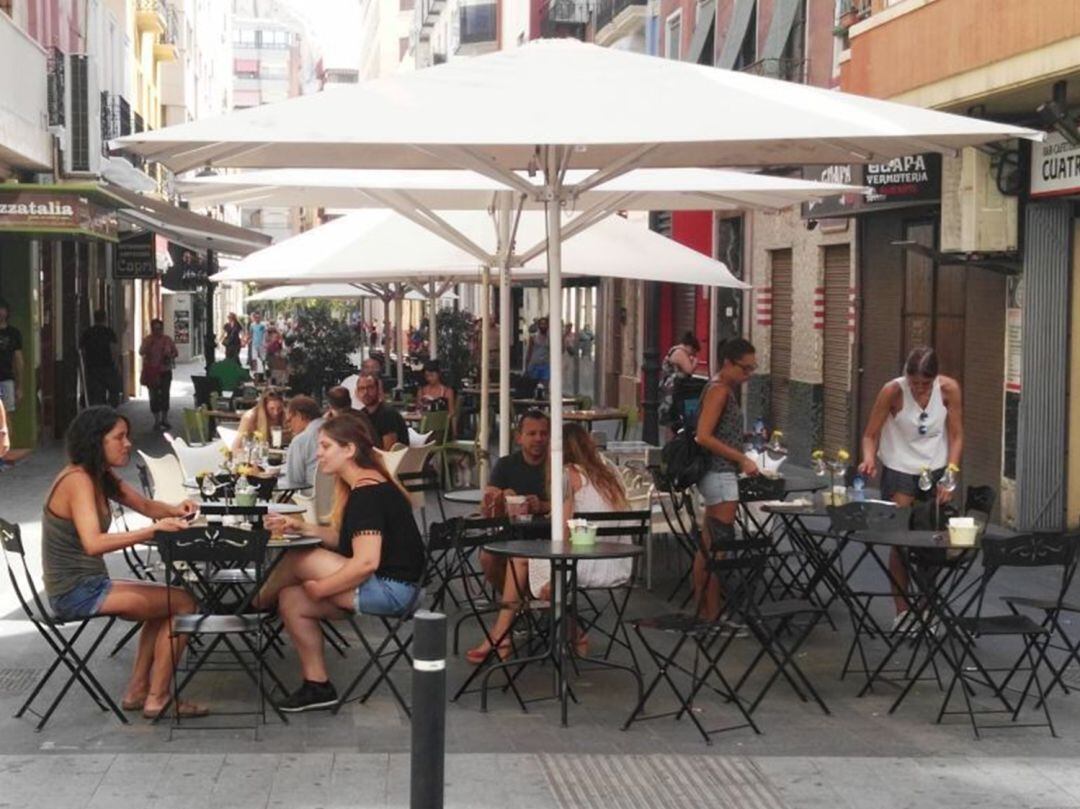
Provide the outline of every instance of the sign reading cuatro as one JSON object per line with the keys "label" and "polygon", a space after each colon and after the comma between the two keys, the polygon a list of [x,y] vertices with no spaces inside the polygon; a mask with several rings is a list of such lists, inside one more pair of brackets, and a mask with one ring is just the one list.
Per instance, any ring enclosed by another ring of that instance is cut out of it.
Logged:
{"label": "sign reading cuatro", "polygon": [[1030,197],[1044,197],[1080,193],[1080,146],[1072,145],[1060,134],[1055,132],[1049,133],[1042,143],[1033,143],[1031,149]]}

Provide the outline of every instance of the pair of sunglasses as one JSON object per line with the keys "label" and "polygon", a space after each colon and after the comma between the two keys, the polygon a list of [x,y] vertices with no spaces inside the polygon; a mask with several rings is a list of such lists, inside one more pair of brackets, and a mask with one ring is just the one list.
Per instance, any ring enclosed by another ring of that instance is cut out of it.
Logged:
{"label": "pair of sunglasses", "polygon": [[920,423],[918,426],[918,434],[922,436],[927,435],[928,431],[928,426],[926,423],[929,417],[928,413],[926,411],[922,411],[919,416],[918,419]]}

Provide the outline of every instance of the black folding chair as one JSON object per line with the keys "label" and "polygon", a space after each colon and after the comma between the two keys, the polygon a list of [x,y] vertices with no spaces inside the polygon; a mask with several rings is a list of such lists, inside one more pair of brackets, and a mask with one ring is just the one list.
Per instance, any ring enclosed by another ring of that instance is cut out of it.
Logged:
{"label": "black folding chair", "polygon": [[[210,643],[196,653],[189,651],[194,656],[182,681],[177,677],[173,678],[171,738],[174,730],[181,727],[180,695],[196,674],[204,667],[219,644],[224,644],[242,670],[256,686],[259,693],[259,708],[254,711],[216,711],[219,716],[254,716],[253,725],[199,725],[216,729],[252,729],[257,739],[260,721],[266,723],[266,705],[270,697],[264,684],[266,641],[266,615],[247,611],[251,595],[239,604],[227,604],[224,597],[228,590],[213,582],[215,575],[224,568],[253,568],[256,582],[262,581],[269,532],[262,530],[247,530],[215,524],[172,532],[157,532],[154,538],[167,570],[173,571],[181,561],[186,567],[186,574],[175,579],[197,601],[197,612],[190,614],[176,613],[170,589],[167,605],[171,637],[187,636],[192,639],[211,638]],[[287,717],[270,701],[279,717],[287,724]],[[246,649],[241,650],[232,639],[238,638]],[[173,665],[175,671],[179,662],[174,656]],[[166,714],[168,705],[157,718]],[[252,663],[245,658],[245,650]]]}
{"label": "black folding chair", "polygon": [[[39,720],[34,730],[41,731],[76,681],[102,711],[111,710],[121,723],[127,724],[128,720],[89,668],[89,663],[116,620],[115,616],[101,615],[67,621],[57,617],[42,597],[28,566],[19,526],[0,519],[0,540],[10,581],[24,613],[55,654],[53,660],[14,716],[19,719],[28,712]],[[43,712],[35,709],[33,705],[51,678],[62,665],[68,670],[69,676]],[[85,630],[95,622],[103,624],[97,634],[87,633],[91,640],[86,652],[80,652],[76,647]]]}
{"label": "black folding chair", "polygon": [[[599,587],[579,586],[577,592],[588,609],[583,613],[579,604],[578,613],[582,632],[594,632],[606,638],[607,642],[600,658],[607,660],[616,645],[626,649],[632,659],[634,668],[641,671],[624,618],[625,612],[637,578],[638,557],[634,557],[630,577],[624,582],[612,587]],[[597,541],[603,541],[609,538],[627,539],[638,547],[644,547],[649,534],[652,515],[650,511],[629,511],[625,512],[577,512],[574,516],[597,525]],[[610,629],[606,628],[600,621],[610,611],[615,617]]]}
{"label": "black folding chair", "polygon": [[[719,666],[720,658],[732,640],[739,636],[741,627],[724,619],[709,620],[690,613],[680,612],[663,614],[635,620],[631,624],[638,638],[656,667],[656,673],[642,693],[623,726],[624,731],[636,722],[673,716],[678,719],[686,714],[707,744],[711,744],[714,734],[748,727],[760,733],[745,704]],[[744,602],[756,599],[756,590],[765,569],[769,543],[767,539],[758,537],[735,542],[733,525],[718,524],[711,526],[714,555],[707,560],[709,575],[719,577],[725,589],[728,608],[738,611]],[[696,696],[705,686],[719,695],[724,702],[733,705],[743,721],[710,730],[705,728],[694,706]],[[661,683],[666,683],[679,705],[675,710],[646,714],[647,703]],[[665,651],[649,636],[658,633],[676,639]],[[693,646],[693,663],[690,669],[678,659],[687,644]]]}
{"label": "black folding chair", "polygon": [[779,541],[785,537],[773,537],[773,531],[776,526],[772,515],[761,518],[750,508],[754,504],[769,501],[783,501],[786,496],[786,482],[781,478],[770,478],[763,475],[739,478],[739,506],[736,513],[736,524],[745,537],[764,537],[770,539],[770,548],[765,578],[760,594],[760,598],[785,598],[802,595],[811,598],[815,597],[809,590],[811,575],[808,571],[809,562],[798,548],[782,547]]}
{"label": "black folding chair", "polygon": [[[1053,629],[1046,620],[1039,622],[1013,608],[1006,614],[984,615],[983,608],[989,584],[1002,569],[1061,567],[1060,584],[1050,612],[1058,614],[1077,567],[1079,534],[1047,532],[1004,538],[984,537],[982,541],[983,571],[974,597],[975,614],[971,616],[943,611],[946,635],[939,645],[949,644],[951,652],[946,658],[955,662],[953,674],[937,718],[938,723],[946,715],[967,714],[976,739],[980,730],[1022,727],[1048,727],[1053,737],[1057,737],[1039,671],[1044,664],[1051,673],[1055,673],[1046,656]],[[1008,667],[988,667],[979,654],[978,640],[990,638],[1016,637],[1022,640],[1023,648],[1013,665]],[[1036,710],[1041,706],[1046,722],[1017,723],[1017,718],[1033,686],[1038,699]],[[981,686],[990,689],[1003,708],[978,709],[973,706],[971,689],[967,686]],[[1011,705],[1004,692],[1012,677],[1025,672],[1027,678],[1015,705]],[[980,724],[977,718],[983,714],[1010,714],[1009,723]],[[964,710],[947,710],[957,683],[964,698]],[[1005,679],[998,683],[993,679],[993,672],[1007,672]],[[970,660],[973,666],[964,666]]]}
{"label": "black folding chair", "polygon": [[[368,660],[341,694],[331,711],[336,714],[346,702],[350,701],[351,695],[373,668],[377,675],[359,700],[363,705],[381,683],[385,682],[405,714],[411,718],[411,708],[391,676],[395,665],[403,658],[411,665],[412,661],[409,651],[413,638],[412,634],[402,635],[423,601],[424,591],[421,586],[412,602],[401,613],[389,615],[374,615],[385,631],[385,635],[377,647],[373,645],[358,622],[355,614],[350,613],[345,617],[368,656]],[[384,658],[389,658],[389,662],[384,663]]]}
{"label": "black folding chair", "polygon": [[440,521],[446,522],[445,506],[442,495],[443,490],[438,478],[438,474],[431,465],[432,461],[429,457],[426,467],[418,472],[402,473],[397,476],[404,489],[410,494],[421,494],[426,505],[420,507],[423,533],[427,535],[429,530],[427,516],[426,502],[428,494],[434,492]]}
{"label": "black folding chair", "polygon": [[655,467],[651,469],[655,483],[660,493],[658,500],[670,533],[675,538],[677,547],[685,558],[686,567],[665,600],[673,601],[685,585],[688,593],[679,605],[679,609],[684,609],[694,596],[691,578],[695,558],[701,549],[701,538],[695,515],[692,490],[688,489],[683,490],[675,487],[672,480],[659,469]]}

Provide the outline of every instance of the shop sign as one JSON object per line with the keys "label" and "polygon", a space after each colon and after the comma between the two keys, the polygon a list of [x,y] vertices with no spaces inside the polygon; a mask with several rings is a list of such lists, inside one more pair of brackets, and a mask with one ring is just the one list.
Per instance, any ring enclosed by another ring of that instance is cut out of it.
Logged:
{"label": "shop sign", "polygon": [[861,165],[844,164],[803,168],[803,177],[810,180],[866,186],[867,192],[847,194],[827,198],[820,202],[803,203],[802,218],[818,220],[867,212],[878,208],[937,203],[941,196],[941,156],[935,152],[900,157],[884,162]]}
{"label": "shop sign", "polygon": [[0,231],[36,233],[64,232],[79,233],[113,239],[116,235],[115,218],[110,211],[77,194],[42,191],[29,191],[0,189]]}
{"label": "shop sign", "polygon": [[114,275],[115,279],[154,279],[157,274],[154,233],[146,232],[121,241],[116,247],[115,252]]}
{"label": "shop sign", "polygon": [[1030,197],[1044,197],[1080,193],[1080,147],[1069,143],[1062,135],[1055,132],[1048,134],[1045,140],[1040,143],[1033,143],[1031,147]]}
{"label": "shop sign", "polygon": [[186,309],[176,309],[173,315],[173,324],[174,342],[179,345],[181,344],[185,345],[190,343],[190,311]]}

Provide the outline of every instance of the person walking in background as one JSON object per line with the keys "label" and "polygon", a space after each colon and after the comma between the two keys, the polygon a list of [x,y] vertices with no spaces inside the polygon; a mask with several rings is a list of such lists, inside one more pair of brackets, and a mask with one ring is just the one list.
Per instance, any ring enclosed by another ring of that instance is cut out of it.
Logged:
{"label": "person walking in background", "polygon": [[[906,360],[903,375],[886,383],[880,391],[872,409],[862,441],[862,460],[858,471],[868,478],[875,477],[881,461],[881,496],[903,508],[935,497],[940,504],[951,500],[952,492],[941,486],[940,481],[949,467],[955,474],[959,473],[964,441],[961,389],[956,379],[939,374],[939,363],[935,351],[928,347],[919,347],[911,351]],[[906,589],[908,585],[907,570],[897,550],[890,553],[890,568],[896,586]],[[897,614],[892,628],[899,629],[907,617],[906,602],[898,590],[893,593]],[[930,489],[923,491],[918,483],[925,469],[933,482]]]}
{"label": "person walking in background", "polygon": [[22,335],[20,331],[9,323],[9,307],[6,301],[0,299],[0,398],[9,414],[14,413],[21,401],[23,392],[21,385],[23,370]]}
{"label": "person walking in background", "polygon": [[173,370],[178,352],[173,340],[164,333],[164,325],[162,319],[153,319],[150,324],[151,330],[150,334],[144,338],[140,350],[143,361],[143,367],[140,383],[148,388],[150,400],[150,408],[154,416],[154,429],[172,429],[167,420],[170,403],[170,392]]}
{"label": "person walking in background", "polygon": [[267,326],[262,320],[262,313],[257,311],[252,313],[248,331],[248,364],[254,370],[265,371],[266,351],[266,340]]}
{"label": "person walking in background", "polygon": [[[753,476],[759,474],[758,466],[743,453],[743,416],[737,398],[741,386],[748,381],[756,369],[756,349],[749,341],[739,338],[726,341],[720,348],[721,368],[702,392],[700,410],[696,426],[696,441],[709,455],[708,469],[697,485],[705,505],[705,515],[733,527],[739,502],[738,475]],[[695,556],[693,564],[693,580],[698,616],[713,622],[720,617],[722,610],[720,581],[709,572],[706,555],[711,556],[711,538],[707,533],[702,536],[703,546]]]}
{"label": "person walking in background", "polygon": [[662,363],[660,387],[659,423],[670,426],[682,419],[681,407],[676,408],[675,395],[678,382],[692,376],[697,366],[700,349],[700,342],[692,332],[686,331],[679,343],[669,349]]}
{"label": "person walking in background", "polygon": [[536,332],[529,337],[525,360],[526,376],[537,382],[548,382],[550,378],[550,346],[549,321],[547,317],[540,317],[536,323]]}
{"label": "person walking in background", "polygon": [[84,331],[80,340],[87,392],[87,405],[107,404],[115,408],[119,403],[119,391],[117,367],[118,341],[115,333],[106,323],[106,311],[97,309],[93,316],[93,325]]}
{"label": "person walking in background", "polygon": [[239,362],[239,356],[242,343],[243,327],[238,321],[236,313],[230,312],[227,316],[226,323],[224,324],[220,341],[226,353],[226,359],[232,359]]}

